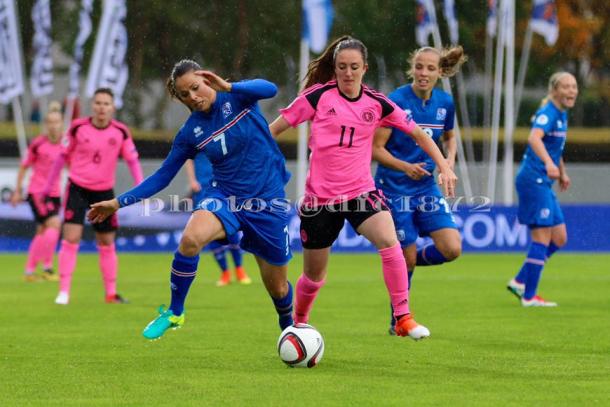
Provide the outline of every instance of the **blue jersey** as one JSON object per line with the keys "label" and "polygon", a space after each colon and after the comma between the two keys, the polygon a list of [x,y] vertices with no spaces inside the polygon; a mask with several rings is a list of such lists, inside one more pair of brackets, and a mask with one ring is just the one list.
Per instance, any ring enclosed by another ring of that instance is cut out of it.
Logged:
{"label": "blue jersey", "polygon": [[[389,98],[407,113],[424,131],[436,143],[446,131],[452,130],[454,126],[454,114],[455,110],[452,98],[449,94],[437,88],[433,89],[430,99],[424,101],[418,97],[412,89],[412,85],[408,84],[400,87],[389,94]],[[392,195],[415,194],[425,190],[435,184],[434,177],[424,177],[419,180],[413,180],[404,173],[379,164],[375,179],[377,186],[387,194]],[[432,158],[419,147],[411,137],[396,129],[392,129],[391,135],[386,145],[386,149],[396,158],[411,163],[426,162],[425,169],[432,173],[436,166]]]}
{"label": "blue jersey", "polygon": [[213,168],[214,186],[228,196],[234,196],[237,201],[250,198],[271,199],[284,197],[284,187],[290,176],[285,167],[285,160],[269,130],[268,125],[257,104],[257,100],[274,96],[278,89],[273,83],[260,79],[233,83],[231,93],[217,92],[216,99],[208,113],[196,111],[192,113],[175,137],[170,153],[158,170],[139,185],[117,197],[121,207],[151,196],[166,187],[186,161],[202,154],[209,160]]}
{"label": "blue jersey", "polygon": [[213,176],[213,170],[212,166],[210,162],[204,154],[197,154],[194,159],[194,170],[196,179],[201,186],[202,190],[204,190],[211,185],[212,180]]}
{"label": "blue jersey", "polygon": [[[555,165],[559,166],[565,145],[568,123],[567,112],[560,110],[550,101],[537,111],[533,120],[532,129],[541,129],[544,133],[542,140],[545,148]],[[553,182],[547,175],[545,165],[528,144],[523,157],[518,176],[528,178],[537,179],[541,178],[546,184],[552,184]]]}

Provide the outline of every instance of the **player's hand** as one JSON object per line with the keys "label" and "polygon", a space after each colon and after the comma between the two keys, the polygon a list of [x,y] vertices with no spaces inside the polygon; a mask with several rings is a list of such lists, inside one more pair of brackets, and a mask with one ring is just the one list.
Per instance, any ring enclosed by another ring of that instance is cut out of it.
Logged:
{"label": "player's hand", "polygon": [[91,209],[87,215],[88,220],[92,223],[98,223],[102,222],[114,213],[119,209],[119,204],[117,199],[111,199],[113,200],[102,201],[91,205]]}
{"label": "player's hand", "polygon": [[559,179],[560,175],[560,173],[559,169],[555,164],[551,162],[552,163],[547,163],[545,166],[546,171],[549,178],[555,180]]}
{"label": "player's hand", "polygon": [[199,70],[194,72],[195,75],[202,77],[206,85],[217,91],[228,92],[231,90],[231,84],[223,79],[221,77],[210,71],[204,70]]}
{"label": "player's hand", "polygon": [[455,197],[455,191],[456,183],[458,179],[454,172],[447,166],[443,169],[439,170],[438,180],[438,184],[442,186],[444,191],[444,195],[449,198]]}
{"label": "player's hand", "polygon": [[564,173],[565,174],[561,174],[559,181],[560,191],[563,192],[567,191],[571,185],[571,180],[568,175]]}
{"label": "player's hand", "polygon": [[17,190],[15,190],[11,196],[10,200],[10,204],[14,207],[16,207],[22,200],[21,193]]}
{"label": "player's hand", "polygon": [[404,173],[412,179],[415,180],[419,180],[423,177],[433,175],[425,169],[426,164],[425,162],[415,163],[411,163],[405,162],[404,169]]}
{"label": "player's hand", "polygon": [[193,192],[196,193],[200,192],[202,188],[200,183],[196,181],[192,181],[190,184],[190,187]]}

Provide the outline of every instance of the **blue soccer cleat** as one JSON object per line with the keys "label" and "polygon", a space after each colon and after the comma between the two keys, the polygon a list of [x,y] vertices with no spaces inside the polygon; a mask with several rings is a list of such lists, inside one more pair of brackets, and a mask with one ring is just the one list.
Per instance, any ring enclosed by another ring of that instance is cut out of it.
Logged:
{"label": "blue soccer cleat", "polygon": [[163,305],[161,305],[158,310],[160,315],[148,324],[143,331],[143,336],[150,340],[158,339],[164,334],[167,329],[177,329],[183,326],[185,319],[184,313],[176,317],[170,309],[165,310]]}

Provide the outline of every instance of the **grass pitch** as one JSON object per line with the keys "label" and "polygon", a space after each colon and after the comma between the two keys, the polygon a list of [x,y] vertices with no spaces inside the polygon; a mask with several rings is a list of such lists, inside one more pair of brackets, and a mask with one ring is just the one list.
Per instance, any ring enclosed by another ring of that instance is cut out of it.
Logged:
{"label": "grass pitch", "polygon": [[[273,307],[257,275],[252,257],[246,254],[246,266],[255,282],[250,286],[214,287],[218,273],[210,255],[203,255],[198,277],[187,300],[187,322],[182,330],[168,332],[160,341],[148,342],[141,335],[141,330],[154,316],[159,303],[168,303],[169,255],[120,254],[119,292],[131,300],[131,305],[105,305],[96,255],[80,255],[75,275],[70,306],[55,306],[56,283],[24,283],[20,275],[25,255],[1,255],[0,290],[0,406],[58,405],[65,406],[151,406],[160,405],[195,406],[390,405],[608,405],[610,401],[610,255],[559,254],[552,258],[543,275],[540,294],[561,304],[557,309],[522,309],[504,286],[519,267],[524,255],[465,255],[456,262],[439,267],[417,269],[411,303],[417,319],[431,329],[432,338],[419,342],[387,335],[388,304],[377,255],[332,255],[327,283],[316,302],[310,322],[323,334],[327,347],[321,364],[313,369],[290,369],[276,355],[277,325]],[[302,260],[298,255],[291,263],[290,280],[295,283]]]}

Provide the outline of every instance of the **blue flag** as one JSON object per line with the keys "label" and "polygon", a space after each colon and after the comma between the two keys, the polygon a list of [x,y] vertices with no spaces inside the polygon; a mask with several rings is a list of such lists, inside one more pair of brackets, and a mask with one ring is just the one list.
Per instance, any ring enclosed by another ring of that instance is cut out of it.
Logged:
{"label": "blue flag", "polygon": [[435,21],[432,21],[430,10],[434,6],[430,0],[416,0],[416,8],[416,41],[418,45],[422,47],[428,45],[428,39],[430,35],[434,32]]}
{"label": "blue flag", "polygon": [[458,23],[456,15],[455,6],[455,0],[444,0],[444,6],[443,10],[445,18],[447,22],[449,30],[449,34],[450,40],[453,45],[458,44],[459,40],[459,36]]}
{"label": "blue flag", "polygon": [[554,0],[534,0],[530,24],[533,31],[543,36],[547,45],[551,46],[555,44],[558,38],[559,30],[556,5]]}
{"label": "blue flag", "polygon": [[486,25],[487,35],[493,38],[496,36],[497,22],[497,4],[496,0],[488,0],[488,13]]}
{"label": "blue flag", "polygon": [[323,51],[326,46],[331,28],[334,15],[334,12],[331,0],[303,0],[302,7],[303,14],[302,37],[304,40],[308,41],[310,49],[315,53],[319,53]]}

